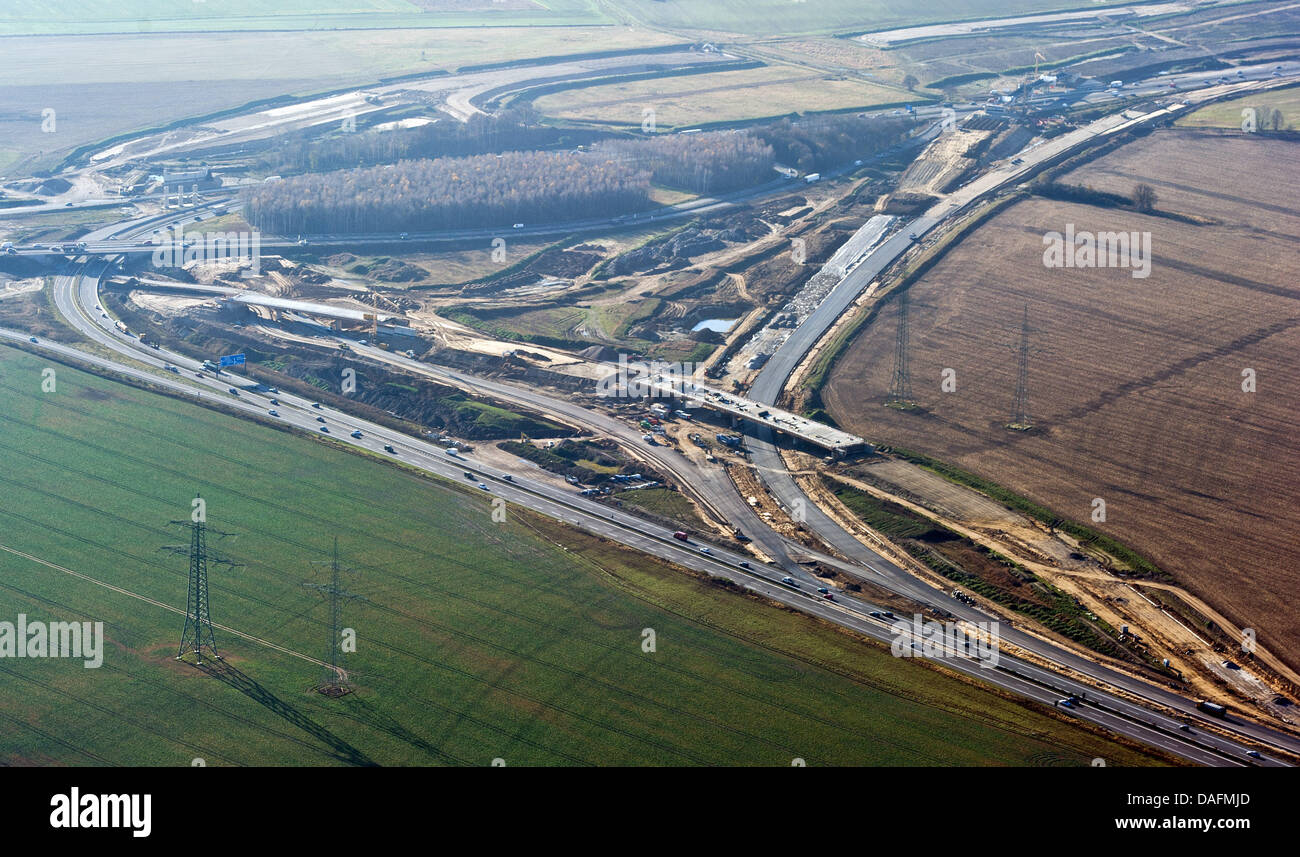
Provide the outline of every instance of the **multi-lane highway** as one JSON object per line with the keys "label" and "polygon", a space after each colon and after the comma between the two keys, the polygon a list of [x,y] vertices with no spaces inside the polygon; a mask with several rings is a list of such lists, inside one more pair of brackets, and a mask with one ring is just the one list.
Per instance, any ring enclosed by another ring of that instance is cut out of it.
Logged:
{"label": "multi-lane highway", "polygon": [[[838,602],[830,603],[814,594],[819,581],[788,560],[770,567],[718,545],[686,544],[673,538],[670,530],[557,487],[529,480],[523,472],[511,473],[447,455],[442,448],[293,395],[256,392],[246,380],[225,373],[219,378],[203,371],[196,360],[145,346],[117,329],[97,308],[100,262],[76,274],[55,278],[54,297],[60,312],[88,337],[122,356],[114,359],[81,353],[67,347],[42,344],[71,356],[240,412],[319,434],[323,424],[334,441],[355,445],[469,486],[488,485],[484,492],[693,569],[731,579],[763,595],[879,639],[891,641],[897,636],[889,621],[869,615],[880,608],[837,591]],[[1246,764],[1246,746],[1199,728],[1184,733],[1181,721],[1004,654],[995,670],[962,655],[943,659],[953,668],[1040,702],[1052,703],[1065,696],[1085,697],[1071,714],[1203,764]],[[871,582],[978,623],[992,618],[955,602],[870,553],[853,540],[835,546],[854,563],[811,552],[816,559],[858,576],[879,575]],[[632,429],[615,420],[538,392],[418,363],[441,379],[565,418],[579,420],[635,444]],[[811,553],[766,529],[720,471],[707,483],[693,467],[665,449],[656,462],[714,501],[725,503],[725,513],[750,520],[750,531],[769,555],[785,557],[791,552]],[[406,358],[358,345],[360,358],[401,362]],[[1002,639],[1032,648],[1037,639],[1004,628]],[[809,523],[822,528],[820,509],[809,505]],[[1094,666],[1086,658],[1072,657],[1078,668]],[[146,220],[127,229],[149,229],[156,223]],[[787,575],[797,580],[797,588],[780,583]],[[176,366],[177,373],[156,372],[167,366]],[[1265,756],[1257,764],[1282,764]],[[6,332],[8,338],[22,338],[22,333]],[[1194,708],[1183,719],[1197,719]]]}
{"label": "multi-lane highway", "polygon": [[[74,273],[56,278],[54,292],[57,308],[79,331],[117,355],[111,358],[48,342],[35,346],[251,416],[322,435],[350,444],[467,485],[467,490],[504,499],[695,570],[732,579],[765,596],[881,640],[894,640],[899,632],[887,620],[870,615],[879,608],[839,591],[837,603],[824,600],[813,591],[820,584],[789,558],[794,553],[804,554],[913,600],[976,623],[992,618],[935,590],[866,548],[802,494],[773,446],[761,437],[752,441],[755,462],[775,497],[789,508],[803,500],[809,528],[846,559],[825,556],[787,540],[766,527],[719,468],[700,469],[674,451],[640,445],[639,432],[616,419],[534,390],[414,361],[354,343],[358,358],[392,363],[492,397],[514,402],[618,438],[679,480],[706,506],[754,539],[757,548],[777,561],[771,567],[722,546],[680,542],[665,528],[547,483],[447,455],[444,449],[292,395],[261,393],[236,376],[213,377],[190,358],[147,347],[116,330],[98,308],[99,275],[106,263],[83,260]],[[1052,703],[1064,695],[1085,698],[1070,713],[1202,764],[1283,764],[1267,756],[1251,760],[1243,743],[1206,730],[1205,724],[1227,728],[1262,745],[1300,754],[1300,740],[1238,719],[1226,725],[1205,720],[1189,701],[1012,628],[1002,628],[1002,640],[1124,693],[1114,695],[1004,653],[997,668],[986,668],[964,654],[943,658],[953,668],[1040,702]],[[889,238],[849,276],[857,280],[839,289],[791,336],[765,368],[751,394],[757,400],[774,402],[795,366],[867,283],[929,230],[968,204],[1091,136],[1112,132],[1139,119],[1121,118],[1085,130],[1077,140],[1062,138],[1025,155],[1024,166],[1003,165],[965,188]],[[125,248],[155,249],[139,238],[197,214],[190,210],[114,224],[85,237],[87,249],[110,255]],[[0,330],[0,339],[25,340],[23,332]],[[786,575],[796,579],[795,587],[780,582]],[[331,240],[356,242],[356,236],[339,236]],[[1177,718],[1162,713],[1165,707],[1178,711]]]}

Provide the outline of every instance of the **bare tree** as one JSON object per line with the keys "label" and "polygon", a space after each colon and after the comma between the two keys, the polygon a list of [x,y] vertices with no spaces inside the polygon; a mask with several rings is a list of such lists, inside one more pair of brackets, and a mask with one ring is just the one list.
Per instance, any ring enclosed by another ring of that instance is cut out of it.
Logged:
{"label": "bare tree", "polygon": [[1136,209],[1143,212],[1149,212],[1155,209],[1158,199],[1156,193],[1152,187],[1144,183],[1135,186],[1132,198],[1133,204]]}

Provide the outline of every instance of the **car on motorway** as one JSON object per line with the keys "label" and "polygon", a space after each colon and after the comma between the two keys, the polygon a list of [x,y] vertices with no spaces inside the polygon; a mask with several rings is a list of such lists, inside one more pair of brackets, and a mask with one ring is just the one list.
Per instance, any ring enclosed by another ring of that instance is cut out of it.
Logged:
{"label": "car on motorway", "polygon": [[195,377],[201,379],[205,378],[204,374],[201,372],[195,372]]}
{"label": "car on motorway", "polygon": [[320,426],[318,430],[325,433],[329,433],[329,428],[326,426]]}
{"label": "car on motorway", "polygon": [[395,454],[395,448],[391,445],[384,445],[384,451],[390,453]]}
{"label": "car on motorway", "polygon": [[270,403],[277,406],[280,404],[278,400],[279,399],[273,398],[271,400],[270,398]]}
{"label": "car on motorway", "polygon": [[278,411],[274,409],[268,410],[268,415],[275,417],[279,417]]}
{"label": "car on motorway", "polygon": [[1246,752],[1246,755],[1252,758],[1258,759],[1262,758],[1261,754],[1255,750],[1250,750]]}
{"label": "car on motorway", "polygon": [[322,405],[318,402],[312,402],[311,407],[315,409],[320,409]]}
{"label": "car on motorway", "polygon": [[38,343],[38,341],[37,337],[32,336],[34,337],[29,337],[29,341],[33,343]]}
{"label": "car on motorway", "polygon": [[512,228],[515,229],[520,229],[524,228],[524,224],[522,223],[515,223]]}
{"label": "car on motorway", "polygon": [[831,593],[827,592],[822,595],[823,598],[829,601],[835,601],[835,596]]}
{"label": "car on motorway", "polygon": [[466,471],[463,474],[465,478],[470,479],[475,479],[475,475],[472,472]]}
{"label": "car on motorway", "polygon": [[231,387],[227,389],[229,393],[236,396],[240,395],[238,389],[234,388],[235,387]]}
{"label": "car on motorway", "polygon": [[746,569],[750,569],[751,567],[750,563],[746,561],[740,561],[738,564],[740,568]]}
{"label": "car on motorway", "polygon": [[829,589],[825,587],[819,587],[816,591],[820,594],[829,594]]}
{"label": "car on motorway", "polygon": [[480,482],[477,485],[478,488],[482,490],[490,490],[488,486],[484,483]]}
{"label": "car on motorway", "polygon": [[359,430],[355,430],[349,434],[352,437],[358,439],[362,438],[362,432]]}
{"label": "car on motorway", "polygon": [[506,474],[502,477],[505,481],[512,482],[513,482],[513,476],[510,474]]}
{"label": "car on motorway", "polygon": [[700,549],[701,553],[708,554],[706,555],[711,555],[712,553],[711,549],[707,547],[701,547]]}
{"label": "car on motorway", "polygon": [[1073,708],[1074,704],[1071,698],[1064,698],[1059,700],[1055,704],[1058,706],[1068,708]]}
{"label": "car on motorway", "polygon": [[173,365],[168,364],[164,366],[165,371],[168,371],[179,375],[179,368]]}
{"label": "car on motorway", "polygon": [[786,585],[794,587],[797,587],[798,585],[797,581],[791,577],[787,576],[781,579],[781,582]]}
{"label": "car on motorway", "polygon": [[324,417],[322,416],[318,416],[315,420],[321,423],[325,423],[326,421]]}

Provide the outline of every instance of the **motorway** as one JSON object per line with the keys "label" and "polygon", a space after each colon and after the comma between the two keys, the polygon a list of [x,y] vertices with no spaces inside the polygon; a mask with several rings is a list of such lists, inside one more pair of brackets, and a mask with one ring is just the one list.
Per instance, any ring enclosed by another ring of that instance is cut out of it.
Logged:
{"label": "motorway", "polygon": [[[794,550],[857,576],[879,575],[871,582],[978,623],[993,618],[949,599],[874,555],[859,567],[788,542],[762,524],[720,470],[682,472],[684,464],[665,449],[657,462],[696,490],[718,500],[731,497],[723,512],[743,518],[758,545],[783,560],[770,567],[721,546],[679,542],[669,529],[546,483],[446,455],[446,449],[292,395],[255,392],[248,380],[224,373],[224,380],[202,371],[197,360],[146,346],[118,330],[98,310],[99,272],[107,263],[87,263],[76,275],[56,277],[53,293],[58,311],[86,336],[122,356],[113,360],[52,343],[39,346],[205,402],[263,419],[274,419],[300,430],[320,434],[320,416],[335,442],[353,445],[382,456],[387,445],[402,462],[446,479],[487,484],[489,494],[682,566],[737,582],[751,591],[887,643],[897,636],[889,621],[869,615],[877,606],[837,590],[838,602],[828,602],[811,592],[820,582],[787,558]],[[1250,764],[1243,745],[1207,731],[1183,732],[1181,722],[1003,653],[996,668],[989,669],[964,654],[942,658],[949,667],[1047,705],[1071,694],[1089,700],[1070,710],[1076,716],[1206,766]],[[411,361],[414,368],[487,394],[576,420],[636,444],[639,433],[619,421],[538,392]],[[353,344],[364,358],[401,363],[407,358]],[[1046,646],[1050,654],[1086,671],[1092,661]],[[1041,642],[1003,627],[1001,638],[1029,648]],[[835,547],[856,561],[869,553],[855,540]],[[824,526],[819,508],[809,504],[809,525]],[[150,229],[156,218],[129,226],[128,230]],[[22,332],[0,331],[0,337],[22,340]],[[780,582],[788,574],[799,582],[795,588]],[[1264,757],[1257,764],[1280,765],[1283,761]],[[1137,690],[1147,690],[1146,684],[1131,679]],[[179,373],[156,372],[170,365]],[[153,372],[130,364],[153,366]]]}
{"label": "motorway", "polygon": [[[828,602],[807,591],[820,584],[789,558],[794,553],[812,557],[916,601],[977,623],[993,618],[938,592],[869,550],[805,498],[809,527],[851,562],[820,555],[769,530],[739,495],[721,469],[697,470],[671,452],[640,445],[640,432],[616,419],[532,390],[420,363],[377,349],[361,349],[359,357],[400,365],[497,398],[518,402],[619,438],[670,472],[725,519],[754,539],[757,548],[778,561],[772,566],[741,567],[753,558],[716,546],[681,543],[665,528],[558,488],[446,455],[445,449],[291,395],[278,395],[279,406],[270,405],[270,395],[250,391],[247,379],[224,380],[201,371],[195,360],[146,346],[119,332],[97,312],[99,279],[105,264],[86,261],[74,275],[56,277],[54,292],[57,309],[83,334],[118,354],[111,359],[48,342],[36,347],[157,385],[197,400],[318,434],[323,417],[331,439],[382,455],[387,444],[404,463],[457,482],[468,472],[493,495],[691,569],[734,580],[754,592],[886,642],[896,637],[888,621],[869,616],[874,606],[838,591],[839,602]],[[1177,719],[1005,654],[996,669],[985,669],[968,656],[944,657],[945,665],[1047,705],[1066,695],[1085,697],[1088,701],[1071,710],[1074,715],[1204,765],[1250,765],[1242,743],[1204,730],[1182,731],[1183,720],[1224,726],[1201,716],[1187,700],[1011,628],[1002,629],[1002,639],[1098,680],[1181,712]],[[842,301],[856,283],[834,293],[779,350],[760,376],[750,397],[776,399],[795,364],[851,301]],[[945,202],[886,241],[849,276],[869,280],[924,233],[967,203]],[[803,496],[772,446],[758,439],[751,445],[762,476],[787,509]],[[85,237],[88,245],[118,236],[128,240],[195,215],[194,209],[110,226]],[[1300,754],[1300,740],[1235,719],[1226,726],[1260,743]],[[1025,172],[1010,169],[971,185],[968,203]],[[1056,155],[1052,146],[1031,154],[1036,164]],[[0,339],[27,340],[26,333],[0,330]],[[796,588],[779,582],[787,573],[800,582]],[[157,371],[168,365],[179,367],[179,374]],[[1255,764],[1286,764],[1266,757]],[[242,388],[237,396],[226,391],[231,387]]]}

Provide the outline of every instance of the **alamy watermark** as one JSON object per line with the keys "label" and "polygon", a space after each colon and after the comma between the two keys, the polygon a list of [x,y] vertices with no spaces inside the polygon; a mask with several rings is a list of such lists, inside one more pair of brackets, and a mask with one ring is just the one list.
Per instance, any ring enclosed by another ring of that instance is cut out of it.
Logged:
{"label": "alamy watermark", "polygon": [[183,224],[176,224],[172,228],[170,237],[162,239],[152,255],[152,264],[158,268],[182,268],[187,264],[198,262],[211,262],[247,259],[250,263],[252,276],[260,275],[261,234],[259,230],[222,232],[185,233]]}
{"label": "alamy watermark", "polygon": [[0,658],[83,658],[83,666],[88,669],[101,667],[103,659],[103,622],[58,622],[28,621],[26,614],[18,614],[16,622],[0,621]]}
{"label": "alamy watermark", "polygon": [[1043,265],[1049,268],[1132,268],[1132,278],[1144,279],[1149,276],[1151,269],[1151,232],[1076,232],[1074,224],[1068,223],[1064,234],[1054,231],[1044,233]]}
{"label": "alamy watermark", "polygon": [[689,362],[645,361],[628,361],[626,355],[620,354],[617,368],[597,382],[597,394],[604,397],[633,398],[667,398],[684,396],[693,390],[696,365]]}
{"label": "alamy watermark", "polygon": [[997,668],[999,660],[999,622],[948,622],[926,621],[921,614],[914,614],[910,623],[903,619],[896,620],[891,626],[895,635],[890,652],[896,657],[974,657],[982,668]]}

